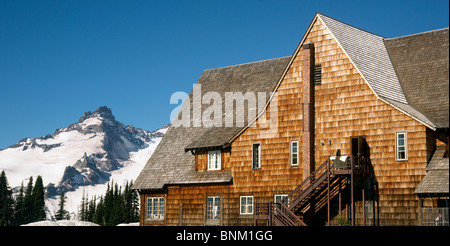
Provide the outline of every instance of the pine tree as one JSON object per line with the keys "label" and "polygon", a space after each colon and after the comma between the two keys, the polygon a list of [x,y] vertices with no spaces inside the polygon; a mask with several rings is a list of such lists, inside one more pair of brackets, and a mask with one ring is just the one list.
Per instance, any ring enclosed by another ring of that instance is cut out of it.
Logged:
{"label": "pine tree", "polygon": [[87,199],[85,194],[85,190],[83,189],[82,197],[81,200],[81,204],[79,210],[79,220],[82,221],[86,221],[86,205],[87,201],[86,201]]}
{"label": "pine tree", "polygon": [[94,195],[90,202],[89,201],[87,212],[87,221],[92,222],[94,221],[94,219],[96,211],[96,196]]}
{"label": "pine tree", "polygon": [[111,220],[114,204],[114,193],[112,188],[111,188],[109,183],[108,182],[107,189],[104,200],[104,225],[111,225]]}
{"label": "pine tree", "polygon": [[33,207],[32,212],[33,210],[33,221],[39,221],[44,220],[46,216],[45,213],[45,207],[44,192],[44,188],[43,184],[42,177],[38,175],[34,186],[32,192],[33,203]]}
{"label": "pine tree", "polygon": [[33,221],[32,213],[33,209],[33,199],[32,195],[33,183],[33,178],[32,175],[29,179],[25,193],[24,199],[23,212],[24,218],[23,216],[24,222],[23,220],[24,224],[25,224],[29,223]]}
{"label": "pine tree", "polygon": [[9,187],[5,172],[4,170],[0,175],[0,226],[6,226],[11,225],[11,224],[13,217],[13,205],[12,192]]}
{"label": "pine tree", "polygon": [[[140,208],[139,195],[137,191],[136,190],[132,190],[131,207],[131,217],[130,222],[139,222],[140,218]],[[133,181],[131,181],[130,188],[130,190],[133,184]]]}
{"label": "pine tree", "polygon": [[14,217],[14,225],[18,226],[19,225],[23,224],[25,220],[24,215],[24,188],[23,183],[22,181],[21,186],[19,192],[19,193],[16,198],[15,204]]}
{"label": "pine tree", "polygon": [[105,225],[104,216],[104,205],[103,196],[100,196],[99,202],[96,206],[96,212],[94,217],[94,221],[93,222],[100,225]]}
{"label": "pine tree", "polygon": [[70,214],[66,211],[64,207],[66,200],[65,194],[62,190],[60,194],[59,208],[55,215],[55,219],[57,220],[70,219]]}

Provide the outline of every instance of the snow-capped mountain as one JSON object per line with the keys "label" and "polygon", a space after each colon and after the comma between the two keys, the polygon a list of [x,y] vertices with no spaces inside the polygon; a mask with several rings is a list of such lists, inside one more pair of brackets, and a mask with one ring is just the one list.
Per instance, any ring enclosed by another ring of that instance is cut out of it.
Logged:
{"label": "snow-capped mountain", "polygon": [[35,179],[37,175],[42,176],[46,190],[47,203],[52,211],[52,203],[56,208],[57,202],[57,197],[61,191],[66,191],[68,211],[75,213],[81,197],[81,190],[90,196],[103,194],[106,190],[106,183],[112,180],[119,183],[134,180],[142,169],[169,126],[165,126],[152,132],[133,127],[132,125],[126,126],[116,120],[108,107],[100,107],[93,112],[86,112],[77,123],[72,124],[66,128],[57,129],[54,133],[38,138],[26,138],[0,152],[0,170],[5,170],[9,185],[16,189],[23,183],[25,187],[31,175]]}

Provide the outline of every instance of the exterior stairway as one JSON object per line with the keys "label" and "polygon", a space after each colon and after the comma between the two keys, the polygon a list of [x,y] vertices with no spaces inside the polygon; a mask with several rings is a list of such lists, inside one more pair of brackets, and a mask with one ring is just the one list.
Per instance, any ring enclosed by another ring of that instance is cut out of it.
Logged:
{"label": "exterior stairway", "polygon": [[360,174],[367,173],[369,160],[363,157],[350,157],[344,166],[336,167],[329,158],[310,175],[285,198],[279,203],[268,202],[256,203],[255,210],[255,226],[256,220],[261,219],[267,220],[267,225],[288,226],[306,226],[306,223],[300,218],[309,207],[312,201],[314,201],[314,209],[317,210],[329,203],[329,200],[340,192],[341,188],[347,184],[345,175]]}

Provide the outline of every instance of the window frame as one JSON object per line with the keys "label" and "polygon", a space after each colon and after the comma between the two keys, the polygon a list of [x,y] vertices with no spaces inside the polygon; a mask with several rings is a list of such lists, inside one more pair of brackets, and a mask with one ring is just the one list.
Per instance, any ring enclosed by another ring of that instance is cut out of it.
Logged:
{"label": "window frame", "polygon": [[[261,169],[261,143],[253,143],[252,146],[252,169]],[[257,156],[257,163],[255,163],[255,146],[259,146],[257,148],[258,151]]]}
{"label": "window frame", "polygon": [[[212,150],[207,152],[207,171],[210,171],[221,170],[221,150]],[[212,160],[210,156],[214,156],[214,159],[215,163],[211,163]]]}
{"label": "window frame", "polygon": [[[396,161],[406,161],[408,160],[408,156],[407,137],[407,132],[405,131],[397,131],[395,137],[395,155]],[[403,145],[400,145],[399,142],[399,135],[403,135]],[[404,152],[404,158],[400,158],[400,152]],[[400,150],[400,148],[405,148],[402,150]]]}
{"label": "window frame", "polygon": [[[294,167],[299,166],[299,142],[298,140],[294,140],[290,142],[290,161],[291,167],[292,165]],[[293,143],[296,143],[297,147],[297,149],[296,153],[294,153],[293,148]],[[294,158],[293,156],[294,154],[298,155],[295,157],[297,162],[295,165],[293,162]]]}
{"label": "window frame", "polygon": [[[253,215],[254,213],[254,196],[252,195],[246,195],[244,196],[240,196],[239,201],[240,201],[239,206],[239,211],[240,215]],[[251,203],[247,203],[247,202],[250,197],[251,199]],[[244,204],[243,202],[244,200]]]}
{"label": "window frame", "polygon": [[[208,195],[206,198],[206,224],[210,225],[213,224],[220,224],[220,223],[222,216],[222,200],[220,195]],[[212,206],[210,206],[210,199],[212,199]],[[211,214],[215,217],[214,218],[210,218],[210,214]],[[218,213],[218,215],[216,218],[216,214]],[[218,208],[218,212],[217,211],[217,206]],[[212,208],[212,211],[209,209]]]}
{"label": "window frame", "polygon": [[[147,202],[146,207],[146,213],[145,217],[147,221],[163,221],[165,217],[165,197],[159,196],[155,197],[147,197],[146,202]],[[156,200],[157,204],[157,209],[155,210],[153,204],[154,206],[154,200]],[[153,212],[156,211],[156,214]],[[162,201],[162,205],[161,207],[161,203]],[[151,209],[150,209],[150,205],[151,205]],[[149,211],[150,210],[151,210],[150,214]],[[148,201],[152,200],[151,201],[151,202]]]}
{"label": "window frame", "polygon": [[[274,203],[278,203],[279,202],[289,196],[287,195],[289,194],[275,194],[274,197]],[[289,204],[289,199],[287,200],[288,202],[288,204],[285,205],[288,205]],[[277,199],[278,198],[280,199]]]}

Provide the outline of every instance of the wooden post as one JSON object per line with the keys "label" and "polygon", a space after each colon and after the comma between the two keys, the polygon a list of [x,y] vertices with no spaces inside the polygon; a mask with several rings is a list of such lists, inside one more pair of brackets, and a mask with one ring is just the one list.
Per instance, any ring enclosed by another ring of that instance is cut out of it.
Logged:
{"label": "wooden post", "polygon": [[362,192],[362,198],[363,214],[363,226],[366,226],[366,222],[365,207],[365,190],[363,185]]}
{"label": "wooden post", "polygon": [[327,175],[328,189],[328,193],[327,204],[328,204],[327,208],[328,222],[328,226],[330,226],[330,158],[328,158],[327,163]]}
{"label": "wooden post", "polygon": [[423,222],[423,210],[422,212],[423,208],[422,210],[423,206],[423,198],[421,197],[419,197],[418,205],[419,213],[419,226],[421,226]]}
{"label": "wooden post", "polygon": [[354,217],[355,213],[354,208],[354,158],[356,157],[352,156],[351,161],[351,214],[352,226],[355,226],[355,221]]}

